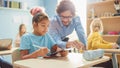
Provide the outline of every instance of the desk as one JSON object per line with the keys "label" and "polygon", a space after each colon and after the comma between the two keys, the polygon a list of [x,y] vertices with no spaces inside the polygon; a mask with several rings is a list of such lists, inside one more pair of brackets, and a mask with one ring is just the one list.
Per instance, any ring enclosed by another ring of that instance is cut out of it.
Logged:
{"label": "desk", "polygon": [[0,55],[5,55],[12,54],[13,51],[19,48],[11,48],[13,49],[9,50],[0,51]]}
{"label": "desk", "polygon": [[120,49],[104,49],[105,53],[112,53],[112,56],[113,68],[118,68],[117,58],[116,57],[116,53],[120,53]]}
{"label": "desk", "polygon": [[82,54],[78,53],[69,53],[67,57],[60,57],[48,59],[42,58],[34,59],[30,59],[22,60],[14,62],[14,66],[13,64],[14,68],[76,68],[77,67],[82,68],[86,68],[100,63],[108,61],[110,58],[106,56],[105,56],[100,59],[92,61],[87,61],[83,59]]}

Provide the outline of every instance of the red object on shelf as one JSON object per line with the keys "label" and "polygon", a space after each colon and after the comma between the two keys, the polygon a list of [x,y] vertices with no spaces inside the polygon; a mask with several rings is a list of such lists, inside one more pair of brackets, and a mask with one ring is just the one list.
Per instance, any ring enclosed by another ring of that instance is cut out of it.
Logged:
{"label": "red object on shelf", "polygon": [[118,35],[119,33],[115,31],[111,31],[107,33],[110,35]]}

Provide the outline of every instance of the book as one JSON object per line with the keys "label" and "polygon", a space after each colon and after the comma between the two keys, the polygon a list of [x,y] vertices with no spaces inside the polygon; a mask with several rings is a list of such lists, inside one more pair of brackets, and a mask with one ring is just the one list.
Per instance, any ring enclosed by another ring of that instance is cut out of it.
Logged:
{"label": "book", "polygon": [[19,2],[14,1],[10,1],[9,3],[9,7],[12,8],[19,8]]}
{"label": "book", "polygon": [[3,7],[3,0],[0,0],[0,7]]}
{"label": "book", "polygon": [[19,9],[21,9],[21,5],[22,5],[20,1],[19,3]]}
{"label": "book", "polygon": [[8,7],[8,1],[4,1],[4,7]]}

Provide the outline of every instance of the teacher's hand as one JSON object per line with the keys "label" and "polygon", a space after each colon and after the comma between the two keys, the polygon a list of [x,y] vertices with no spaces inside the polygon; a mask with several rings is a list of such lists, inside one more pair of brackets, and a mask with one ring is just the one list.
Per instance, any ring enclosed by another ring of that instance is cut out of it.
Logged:
{"label": "teacher's hand", "polygon": [[72,41],[68,42],[67,41],[66,48],[74,47],[78,49],[82,49],[80,48],[84,49],[84,44],[81,42],[74,40],[76,41]]}

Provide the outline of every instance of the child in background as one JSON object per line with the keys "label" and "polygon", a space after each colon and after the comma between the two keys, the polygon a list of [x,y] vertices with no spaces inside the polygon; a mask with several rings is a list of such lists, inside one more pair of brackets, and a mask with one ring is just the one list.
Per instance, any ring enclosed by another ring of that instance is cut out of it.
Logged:
{"label": "child in background", "polygon": [[[114,43],[108,42],[104,40],[103,39],[101,35],[103,31],[103,27],[102,22],[99,18],[94,19],[91,23],[90,27],[91,33],[89,35],[87,40],[88,42],[86,43],[88,43],[87,47],[88,45],[88,50],[91,50],[100,49],[98,48],[103,49],[115,49],[119,47],[116,43]],[[113,68],[112,61],[113,60],[109,60],[109,61],[99,64],[98,64],[92,67],[98,67],[109,68]],[[100,55],[98,54],[100,53],[96,54],[96,55]]]}
{"label": "child in background", "polygon": [[102,21],[98,18],[94,19],[91,23],[90,28],[91,32],[88,37],[88,50],[92,50],[100,48],[103,49],[115,49],[119,47],[116,43],[106,42],[108,41],[103,40],[102,36],[101,35],[102,31],[103,33],[103,28]]}
{"label": "child in background", "polygon": [[[20,46],[21,59],[36,58],[40,56],[43,57],[47,56],[47,55],[49,52],[50,49],[51,51],[53,47],[53,50],[55,45],[56,47],[56,44],[49,34],[47,33],[49,25],[49,21],[48,16],[44,13],[40,12],[36,14],[33,16],[32,22],[33,28],[33,32],[31,33],[27,33],[22,36]],[[61,56],[65,56],[67,55],[67,51],[64,51],[60,52]]]}
{"label": "child in background", "polygon": [[26,28],[25,24],[21,24],[19,27],[19,32],[16,37],[15,44],[16,47],[19,47],[20,43],[20,39],[22,36],[22,35],[26,33]]}

